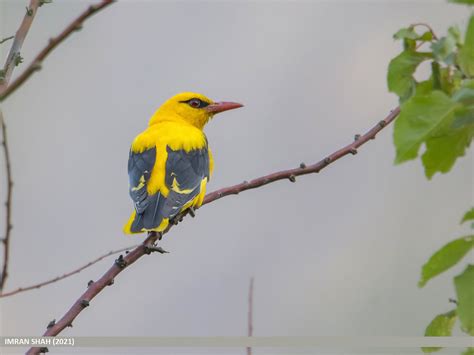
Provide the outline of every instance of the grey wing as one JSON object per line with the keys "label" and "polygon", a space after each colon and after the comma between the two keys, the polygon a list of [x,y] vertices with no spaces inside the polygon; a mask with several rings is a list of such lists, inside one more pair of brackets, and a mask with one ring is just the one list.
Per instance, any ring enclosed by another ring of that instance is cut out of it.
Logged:
{"label": "grey wing", "polygon": [[151,174],[156,158],[156,148],[152,148],[141,153],[135,153],[130,151],[128,163],[129,187],[129,193],[134,203],[135,208],[138,214],[142,213],[146,208],[148,204],[147,182],[150,178]]}
{"label": "grey wing", "polygon": [[152,229],[159,226],[163,218],[159,211],[163,206],[164,200],[159,191],[151,196],[147,191],[147,184],[150,178],[156,159],[156,148],[152,148],[140,153],[130,152],[128,164],[129,186],[129,193],[134,203],[136,214],[131,226],[131,232],[140,232],[144,229]]}
{"label": "grey wing", "polygon": [[171,218],[175,216],[181,211],[185,204],[194,199],[201,191],[201,184],[204,179],[209,179],[209,155],[207,145],[205,147],[187,152],[183,150],[173,150],[169,147],[167,147],[168,156],[166,164],[166,168],[165,181],[166,185],[169,189],[169,193],[164,204],[161,212],[164,217]]}

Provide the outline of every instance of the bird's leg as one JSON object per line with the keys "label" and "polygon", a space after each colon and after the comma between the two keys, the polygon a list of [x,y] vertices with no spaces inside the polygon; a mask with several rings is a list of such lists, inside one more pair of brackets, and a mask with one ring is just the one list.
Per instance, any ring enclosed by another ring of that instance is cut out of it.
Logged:
{"label": "bird's leg", "polygon": [[192,206],[188,208],[188,212],[191,216],[192,217],[194,218],[196,214],[195,211],[194,206],[193,208]]}
{"label": "bird's leg", "polygon": [[158,252],[162,254],[167,253],[169,253],[167,251],[160,247],[155,246],[157,245],[156,239],[157,240],[161,240],[163,235],[163,233],[161,232],[152,231],[148,232],[148,237],[144,244],[145,244],[145,252],[146,254],[150,254],[153,252]]}

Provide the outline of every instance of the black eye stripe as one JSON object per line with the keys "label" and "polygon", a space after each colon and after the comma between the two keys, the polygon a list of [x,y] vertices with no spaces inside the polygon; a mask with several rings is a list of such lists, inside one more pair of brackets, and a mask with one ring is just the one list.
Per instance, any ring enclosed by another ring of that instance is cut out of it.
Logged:
{"label": "black eye stripe", "polygon": [[185,101],[181,101],[179,102],[186,103],[192,107],[195,108],[203,108],[209,105],[209,103],[202,100],[198,98],[192,98],[190,99]]}

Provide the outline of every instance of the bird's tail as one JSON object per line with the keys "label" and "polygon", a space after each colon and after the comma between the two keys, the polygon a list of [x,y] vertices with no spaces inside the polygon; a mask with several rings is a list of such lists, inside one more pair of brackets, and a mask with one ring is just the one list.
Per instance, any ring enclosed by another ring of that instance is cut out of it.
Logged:
{"label": "bird's tail", "polygon": [[162,218],[158,226],[155,225],[159,223],[150,226],[145,224],[147,218],[144,217],[144,214],[137,215],[136,211],[134,210],[131,215],[129,219],[123,228],[123,232],[126,234],[136,234],[153,231],[158,232],[162,232],[168,227],[169,223],[169,218]]}
{"label": "bird's tail", "polygon": [[135,224],[135,220],[137,216],[136,211],[134,210],[131,215],[129,219],[123,228],[123,232],[126,234],[135,234],[142,233],[141,229],[143,228],[143,226],[142,224],[142,228],[139,229],[135,228],[138,227],[136,222]]}

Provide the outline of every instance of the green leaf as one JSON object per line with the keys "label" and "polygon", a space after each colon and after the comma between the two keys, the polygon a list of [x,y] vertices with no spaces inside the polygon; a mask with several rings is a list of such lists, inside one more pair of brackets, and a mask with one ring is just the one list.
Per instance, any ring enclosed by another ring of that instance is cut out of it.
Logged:
{"label": "green leaf", "polygon": [[409,39],[413,39],[415,40],[419,38],[419,35],[417,34],[412,26],[411,26],[407,28],[403,28],[396,32],[393,36],[393,38],[397,40],[402,39],[408,38]]}
{"label": "green leaf", "polygon": [[461,46],[463,44],[462,39],[461,32],[458,26],[450,26],[448,30],[448,36],[452,38],[456,44],[457,46]]}
{"label": "green leaf", "polygon": [[460,102],[466,105],[474,105],[474,80],[466,80],[462,85],[459,90],[454,93],[453,95],[453,99],[458,102]]}
{"label": "green leaf", "polygon": [[462,353],[461,355],[474,355],[474,347],[468,347],[470,348],[465,348],[467,349],[463,352]]}
{"label": "green leaf", "polygon": [[433,33],[430,31],[426,31],[426,32],[422,34],[419,38],[419,40],[426,42],[429,42],[433,40]]}
{"label": "green leaf", "polygon": [[455,39],[450,36],[446,37],[443,37],[437,41],[432,44],[431,46],[435,60],[446,63],[446,64],[450,65],[454,64],[455,60],[455,51],[457,47]]}
{"label": "green leaf", "polygon": [[471,335],[474,335],[474,265],[469,264],[462,274],[459,275],[454,278],[454,282],[456,290],[458,304],[457,311],[461,324],[461,329],[465,332]]}
{"label": "green leaf", "polygon": [[465,37],[464,46],[458,51],[457,61],[462,70],[466,76],[470,77],[474,77],[474,15],[472,15],[469,22]]}
{"label": "green leaf", "polygon": [[436,172],[445,173],[449,172],[456,162],[457,158],[464,156],[466,149],[470,144],[474,136],[474,126],[468,126],[457,129],[453,129],[451,133],[439,136],[431,137],[426,140],[426,150],[422,157],[422,162],[425,169],[426,178],[431,179]]}
{"label": "green leaf", "polygon": [[456,111],[455,115],[455,119],[453,122],[452,127],[453,129],[457,129],[461,128],[462,129],[474,125],[474,105],[470,106],[466,106]]}
{"label": "green leaf", "polygon": [[449,126],[452,122],[455,110],[461,105],[453,101],[443,92],[435,90],[426,95],[416,95],[401,105],[401,112],[394,126],[394,142],[396,149],[396,154],[395,165],[412,159],[417,157],[419,148],[424,141],[442,129]]}
{"label": "green leaf", "polygon": [[460,223],[462,224],[467,221],[474,220],[474,207],[465,213]]}
{"label": "green leaf", "polygon": [[458,78],[453,75],[452,75],[449,67],[445,67],[440,69],[440,85],[442,90],[449,96],[451,96],[456,89],[460,85],[457,79]]}
{"label": "green leaf", "polygon": [[429,280],[447,270],[459,262],[474,246],[474,235],[467,236],[457,239],[450,242],[434,253],[427,262],[423,265],[421,277],[418,286],[423,287]]}
{"label": "green leaf", "polygon": [[400,98],[404,98],[410,96],[410,93],[414,91],[416,83],[413,75],[419,64],[432,57],[431,53],[415,52],[411,50],[405,50],[396,57],[392,59],[389,65],[387,79],[389,91],[397,94]]}
{"label": "green leaf", "polygon": [[[427,327],[425,331],[425,336],[452,336],[452,329],[455,323],[456,319],[456,311],[452,309],[452,311],[442,314],[437,315],[431,322]],[[441,350],[441,347],[423,347],[422,349],[424,353],[429,353]]]}
{"label": "green leaf", "polygon": [[447,0],[452,3],[465,4],[470,5],[474,5],[474,0]]}

